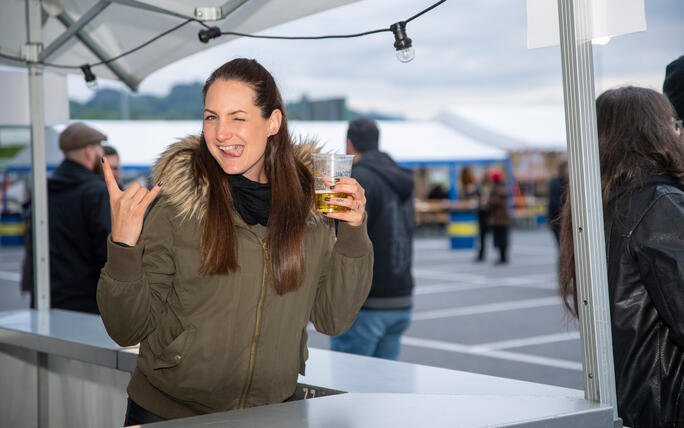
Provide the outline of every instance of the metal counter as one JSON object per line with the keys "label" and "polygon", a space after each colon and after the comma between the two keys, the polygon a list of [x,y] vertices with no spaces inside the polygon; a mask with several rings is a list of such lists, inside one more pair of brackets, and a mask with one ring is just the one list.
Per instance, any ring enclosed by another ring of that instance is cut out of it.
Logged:
{"label": "metal counter", "polygon": [[[381,426],[452,426],[467,427],[500,426],[533,427],[612,427],[612,408],[583,400],[583,392],[578,390],[406,363],[377,359],[311,348],[305,376],[299,377],[300,387],[316,398],[155,424],[160,427],[201,426],[273,426],[286,427],[319,426],[334,427]],[[51,426],[120,426],[125,408],[125,388],[137,357],[137,348],[121,348],[109,338],[99,316],[53,309],[48,311],[27,310],[0,312],[0,387],[3,391],[0,412],[14,426],[36,426],[37,414],[43,409]],[[43,364],[49,373],[47,393],[36,387],[41,354],[47,356],[47,364]],[[343,391],[349,394],[325,396],[330,391]]]}

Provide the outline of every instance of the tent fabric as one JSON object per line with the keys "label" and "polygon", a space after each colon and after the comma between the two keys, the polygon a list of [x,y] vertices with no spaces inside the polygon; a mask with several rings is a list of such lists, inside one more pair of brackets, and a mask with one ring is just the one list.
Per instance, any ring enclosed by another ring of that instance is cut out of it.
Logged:
{"label": "tent fabric", "polygon": [[565,113],[563,105],[508,105],[506,106],[459,106],[451,107],[443,111],[438,115],[437,119],[454,130],[465,134],[483,143],[509,151],[566,151]]}
{"label": "tent fabric", "polygon": [[[148,10],[141,9],[121,4],[111,3],[81,31],[100,45],[109,59],[143,43],[185,21],[186,19]],[[234,39],[234,36],[223,36],[206,44],[198,41],[198,30],[205,28],[196,22],[192,22],[140,50],[115,61],[136,84],[153,72],[169,64],[203,50]],[[265,29],[312,14],[359,0],[324,0],[310,1],[288,0],[260,0],[246,2],[222,21],[206,22],[211,26],[217,26],[225,31],[256,33]],[[26,42],[26,6],[24,0],[5,0],[2,5],[0,17],[0,53],[18,52]],[[43,46],[47,47],[65,31],[65,26],[56,18],[63,10],[75,21],[96,4],[98,0],[61,0],[48,2],[42,9],[47,19],[43,27]],[[75,37],[71,37],[65,45],[48,58],[46,62],[67,65],[79,65],[101,61]],[[207,7],[220,6],[226,0],[198,0],[194,2],[183,1],[190,11],[195,6]],[[118,79],[106,66],[98,66],[92,70],[99,78]],[[4,62],[13,65],[18,63],[0,58],[0,63]],[[78,68],[69,73],[82,74]]]}
{"label": "tent fabric", "polygon": [[[377,121],[380,132],[379,148],[392,156],[398,163],[457,163],[502,160],[506,158],[506,152],[498,148],[484,145],[469,137],[455,131],[440,123],[433,121]],[[293,135],[302,137],[313,136],[324,144],[324,150],[343,153],[346,148],[346,134],[348,122],[342,121],[328,122],[324,121],[294,121],[289,124],[290,131]]]}
{"label": "tent fabric", "polygon": [[[431,121],[379,121],[380,135],[380,149],[387,152],[398,162],[414,164],[441,164],[473,162],[500,161],[506,159],[506,151],[483,145],[470,138],[458,133],[439,123]],[[108,138],[108,143],[117,149],[120,155],[123,168],[143,168],[151,166],[168,145],[186,136],[200,134],[202,125],[202,121],[121,121],[87,120],[82,122],[104,133]],[[289,131],[296,140],[314,137],[323,145],[323,151],[344,153],[346,146],[347,121],[289,121]],[[56,144],[58,135],[66,126],[60,125],[46,128],[46,156],[48,168],[53,170],[64,157]],[[30,150],[28,147],[7,164],[9,171],[24,171],[30,169]]]}

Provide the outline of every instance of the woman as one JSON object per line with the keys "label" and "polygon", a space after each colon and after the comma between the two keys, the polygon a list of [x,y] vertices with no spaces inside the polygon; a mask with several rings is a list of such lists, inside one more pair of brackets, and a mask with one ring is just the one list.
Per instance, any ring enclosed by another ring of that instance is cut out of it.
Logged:
{"label": "woman", "polygon": [[[608,277],[618,408],[618,413],[626,425],[634,428],[649,427],[684,427],[684,259],[684,146],[677,136],[672,123],[675,112],[665,97],[653,90],[635,87],[625,87],[607,91],[597,98],[597,117],[607,253]],[[573,239],[569,203],[565,203],[561,235],[561,294],[569,311],[577,317],[578,311],[574,275]]]}
{"label": "woman", "polygon": [[[372,272],[372,248],[366,232],[364,191],[353,178],[340,178],[334,191],[346,193],[348,198],[329,201],[350,209],[345,213],[313,213],[313,179],[308,167],[312,146],[296,146],[291,143],[281,96],[270,73],[254,60],[237,59],[220,66],[205,83],[203,133],[170,146],[155,165],[154,176],[164,189],[143,220],[144,212],[160,190],[159,184],[149,191],[138,186],[119,192],[106,161],[105,166],[112,208],[112,228],[109,257],[101,276],[96,297],[109,335],[122,347],[141,343],[137,365],[128,387],[127,425],[282,402],[294,394],[298,373],[303,373],[308,353],[306,327],[309,319],[322,334],[339,335],[352,324],[369,291]],[[341,220],[336,239],[333,219]]]}

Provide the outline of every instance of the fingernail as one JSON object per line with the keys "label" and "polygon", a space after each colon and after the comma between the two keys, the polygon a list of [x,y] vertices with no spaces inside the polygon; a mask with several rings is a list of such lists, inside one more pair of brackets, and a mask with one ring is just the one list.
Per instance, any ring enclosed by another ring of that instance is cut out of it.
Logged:
{"label": "fingernail", "polygon": [[335,178],[335,182],[340,182],[340,179],[339,178]]}
{"label": "fingernail", "polygon": [[331,198],[329,197],[325,197],[324,199],[327,203],[328,200],[329,202]]}

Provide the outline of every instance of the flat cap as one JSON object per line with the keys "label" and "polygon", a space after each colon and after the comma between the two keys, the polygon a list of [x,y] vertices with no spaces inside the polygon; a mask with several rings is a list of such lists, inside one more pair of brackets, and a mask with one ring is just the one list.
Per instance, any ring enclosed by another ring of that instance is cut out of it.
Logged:
{"label": "flat cap", "polygon": [[98,144],[107,139],[106,135],[84,124],[79,122],[70,125],[59,135],[59,147],[64,153],[80,149],[93,144]]}

